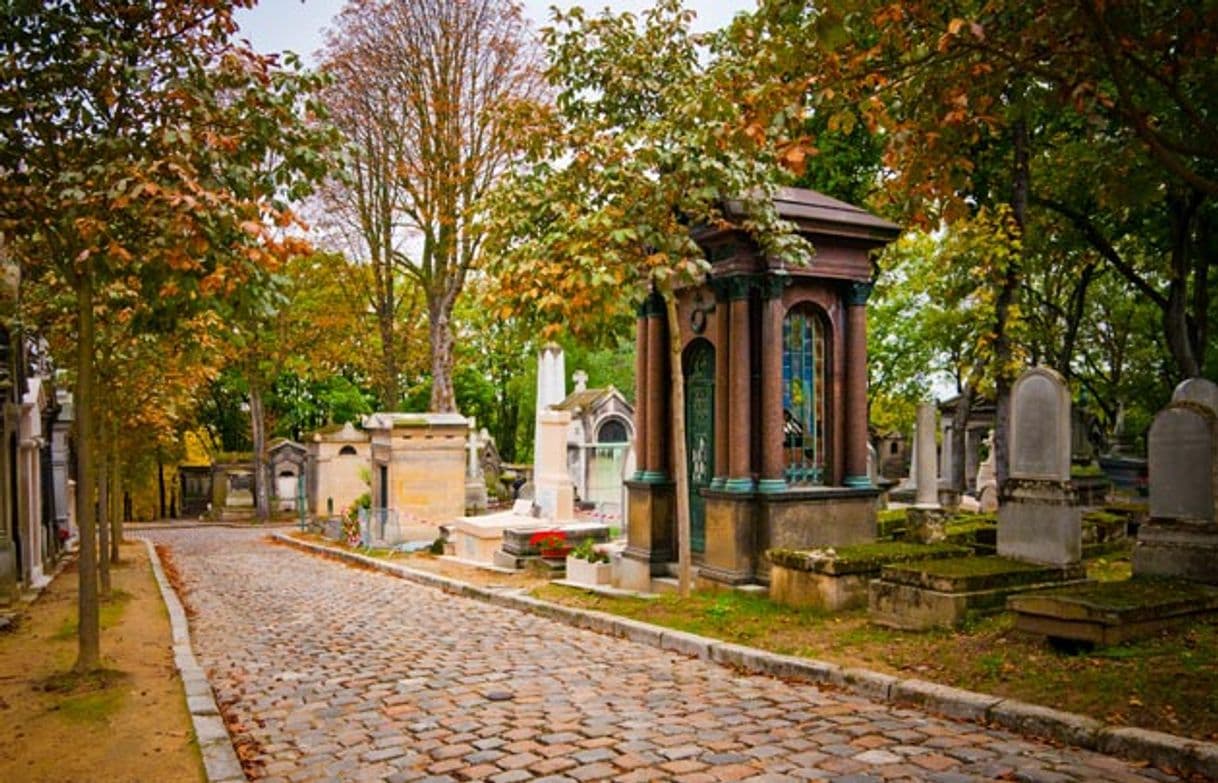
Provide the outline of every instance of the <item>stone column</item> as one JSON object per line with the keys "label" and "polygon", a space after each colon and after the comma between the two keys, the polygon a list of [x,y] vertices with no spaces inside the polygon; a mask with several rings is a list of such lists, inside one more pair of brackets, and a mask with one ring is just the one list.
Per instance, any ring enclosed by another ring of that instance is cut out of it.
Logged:
{"label": "stone column", "polygon": [[751,459],[751,404],[749,296],[752,281],[747,277],[742,276],[729,279],[730,314],[729,375],[730,400],[729,405],[729,475],[724,488],[729,491],[747,493],[754,489]]}
{"label": "stone column", "polygon": [[783,445],[784,433],[784,420],[782,398],[782,346],[784,307],[782,292],[788,280],[785,271],[767,276],[763,284],[761,349],[761,478],[758,484],[758,492],[780,492],[786,489]]}
{"label": "stone column", "polygon": [[645,480],[656,482],[666,481],[668,428],[663,415],[666,409],[665,399],[668,386],[664,379],[667,330],[664,323],[665,315],[663,304],[658,295],[653,294],[649,299],[647,337],[648,342],[647,357],[647,397],[646,402],[647,420],[645,428],[648,439],[644,445],[647,451]]}
{"label": "stone column", "polygon": [[716,305],[715,313],[717,342],[715,355],[714,474],[710,487],[719,491],[725,487],[729,470],[729,451],[730,389],[729,355],[731,340],[729,312],[730,308],[727,288],[723,281],[715,281],[714,286]]}
{"label": "stone column", "polygon": [[915,452],[917,459],[915,480],[916,484],[916,506],[923,508],[938,508],[938,482],[935,440],[936,422],[936,405],[932,402],[920,402],[917,407],[915,437]]}
{"label": "stone column", "polygon": [[646,398],[649,393],[647,380],[648,358],[648,323],[645,301],[637,308],[636,329],[635,395],[634,426],[634,436],[636,467],[632,480],[643,481],[649,467],[647,460],[648,429],[647,424],[648,407]]}
{"label": "stone column", "polygon": [[852,487],[871,487],[871,481],[867,474],[866,451],[868,429],[867,388],[866,314],[865,305],[871,291],[870,283],[854,282],[848,286],[845,299],[847,310],[845,365],[845,475],[842,484]]}

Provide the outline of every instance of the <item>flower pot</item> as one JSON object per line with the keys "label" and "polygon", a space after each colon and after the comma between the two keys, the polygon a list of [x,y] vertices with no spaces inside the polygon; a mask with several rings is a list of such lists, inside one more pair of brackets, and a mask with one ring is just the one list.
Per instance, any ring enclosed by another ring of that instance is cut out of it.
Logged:
{"label": "flower pot", "polygon": [[566,580],[580,584],[595,585],[607,585],[611,584],[612,567],[610,563],[599,562],[595,563],[585,560],[568,556],[566,560]]}
{"label": "flower pot", "polygon": [[566,558],[571,550],[570,546],[559,548],[541,549],[540,552],[541,557],[545,559],[561,559]]}

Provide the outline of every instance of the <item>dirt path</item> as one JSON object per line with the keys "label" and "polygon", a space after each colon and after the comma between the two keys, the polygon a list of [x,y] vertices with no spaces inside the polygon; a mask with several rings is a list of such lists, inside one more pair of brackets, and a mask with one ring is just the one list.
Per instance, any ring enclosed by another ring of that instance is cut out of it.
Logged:
{"label": "dirt path", "polygon": [[0,781],[63,783],[104,781],[108,783],[203,781],[201,761],[193,740],[181,684],[173,665],[169,624],[142,542],[123,546],[124,565],[114,570],[114,585],[122,597],[103,607],[102,653],[105,665],[124,674],[104,689],[72,693],[43,691],[46,678],[67,671],[75,660],[77,573],[72,566],[60,574],[36,602],[26,608],[16,631],[0,635],[0,725]]}

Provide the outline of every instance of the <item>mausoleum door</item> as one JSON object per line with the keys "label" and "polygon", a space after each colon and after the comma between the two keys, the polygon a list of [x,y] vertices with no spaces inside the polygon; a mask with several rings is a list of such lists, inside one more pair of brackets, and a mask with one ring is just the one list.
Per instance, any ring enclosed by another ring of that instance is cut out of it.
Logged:
{"label": "mausoleum door", "polygon": [[700,490],[710,485],[714,466],[714,393],[715,359],[713,346],[704,341],[697,341],[687,351],[685,360],[686,406],[685,414],[691,532],[690,541],[691,551],[705,552],[705,501]]}

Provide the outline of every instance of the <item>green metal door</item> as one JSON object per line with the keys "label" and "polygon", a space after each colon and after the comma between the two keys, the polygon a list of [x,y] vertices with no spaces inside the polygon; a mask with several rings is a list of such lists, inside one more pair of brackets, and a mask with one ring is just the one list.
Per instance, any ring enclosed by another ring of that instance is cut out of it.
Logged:
{"label": "green metal door", "polygon": [[686,401],[686,444],[688,467],[691,534],[690,540],[691,550],[698,552],[705,552],[705,501],[699,490],[710,485],[714,466],[714,349],[708,342],[698,341],[688,350],[685,363]]}

